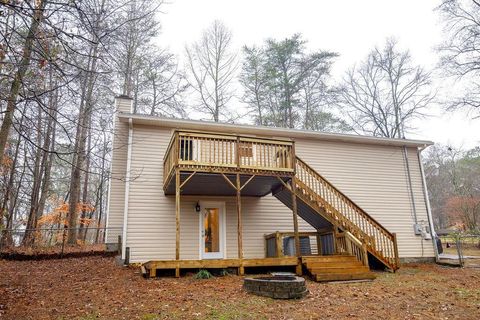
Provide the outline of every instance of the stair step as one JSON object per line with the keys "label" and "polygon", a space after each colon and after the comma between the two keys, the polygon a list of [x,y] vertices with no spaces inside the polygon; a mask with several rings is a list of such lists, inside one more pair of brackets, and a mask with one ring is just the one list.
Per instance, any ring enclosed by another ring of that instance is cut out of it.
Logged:
{"label": "stair step", "polygon": [[372,280],[376,278],[375,274],[371,272],[366,272],[366,273],[344,274],[334,274],[330,273],[322,274],[316,274],[315,273],[314,278],[317,282],[336,281],[358,280],[370,279]]}
{"label": "stair step", "polygon": [[357,259],[355,256],[345,255],[333,255],[329,256],[324,256],[306,257],[302,257],[302,262],[304,263],[317,262],[321,263],[322,262],[340,262],[357,261]]}
{"label": "stair step", "polygon": [[360,267],[364,265],[361,262],[357,261],[344,261],[340,262],[336,261],[330,261],[326,262],[309,262],[304,264],[310,269],[314,268],[333,267],[341,266],[342,267]]}
{"label": "stair step", "polygon": [[[312,218],[312,214],[319,214],[323,219],[328,220],[342,229],[349,232],[361,242],[365,244],[368,252],[387,267],[393,269],[398,269],[396,260],[388,257],[381,250],[388,245],[396,246],[395,237],[379,224],[346,196],[339,191],[328,181],[301,159],[296,156],[296,166],[306,172],[306,176],[299,176],[296,180],[297,198],[297,206],[308,208],[305,212],[302,209],[298,210],[298,215],[303,218],[311,221],[315,224],[321,224]],[[291,191],[283,186],[281,186],[271,191],[275,197],[291,209],[293,205],[293,201],[291,198]],[[370,229],[372,228],[378,231],[386,235],[390,235],[390,239],[384,240],[388,243],[379,244],[375,244],[374,238]],[[333,199],[330,195],[326,199],[323,192],[318,192],[311,181],[320,183],[326,188],[333,191]],[[352,220],[344,210],[350,210],[352,209],[356,212],[361,213],[364,217],[360,222]],[[339,257],[333,260],[327,259],[323,261],[340,261]],[[367,229],[370,231],[365,231],[365,224],[372,227]],[[312,260],[301,259],[304,264]],[[391,254],[388,250],[386,254]],[[362,226],[358,225],[361,221]]]}
{"label": "stair step", "polygon": [[364,266],[360,267],[344,267],[338,266],[340,267],[332,268],[317,268],[309,269],[310,273],[315,274],[355,274],[359,273],[361,274],[370,272],[369,268]]}

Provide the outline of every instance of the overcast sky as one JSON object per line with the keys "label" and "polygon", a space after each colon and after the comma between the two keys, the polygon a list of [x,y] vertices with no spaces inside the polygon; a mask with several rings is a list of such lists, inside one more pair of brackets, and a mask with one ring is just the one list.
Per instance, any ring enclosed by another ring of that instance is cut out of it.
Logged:
{"label": "overcast sky", "polygon": [[[396,1],[392,0],[332,1],[298,0],[294,1],[274,0],[244,0],[240,1],[216,0],[171,0],[164,7],[161,15],[162,31],[157,43],[163,47],[167,47],[181,58],[184,54],[185,44],[198,40],[202,31],[216,19],[221,20],[233,33],[234,47],[239,49],[244,45],[261,44],[267,38],[282,39],[301,32],[308,43],[308,49],[323,49],[337,52],[341,55],[334,64],[333,75],[335,80],[340,80],[345,70],[364,59],[371,49],[377,45],[381,46],[387,37],[396,37],[401,47],[410,49],[414,62],[431,69],[438,62],[434,47],[442,41],[442,27],[440,18],[434,9],[438,4],[439,0],[410,0]],[[473,121],[461,113],[444,113],[438,106],[433,106],[430,112],[432,116],[417,123],[418,132],[407,137],[432,140],[437,143],[448,144],[460,147],[469,148],[480,144],[480,120]],[[440,95],[447,95],[445,90],[441,88]]]}

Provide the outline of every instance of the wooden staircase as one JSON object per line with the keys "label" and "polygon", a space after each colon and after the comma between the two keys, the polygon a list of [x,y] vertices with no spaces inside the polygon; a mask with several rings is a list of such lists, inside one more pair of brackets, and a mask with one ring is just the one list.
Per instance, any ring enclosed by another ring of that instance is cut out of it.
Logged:
{"label": "wooden staircase", "polygon": [[375,274],[370,271],[369,267],[364,265],[353,255],[333,255],[331,256],[318,256],[302,257],[302,263],[315,281],[323,282],[332,281],[364,280],[371,280],[375,279]]}
{"label": "wooden staircase", "polygon": [[[299,209],[297,214],[318,229],[319,227],[309,222],[314,220],[312,216],[312,212],[322,217],[329,222],[336,228],[351,235],[352,238],[372,256],[389,269],[394,271],[399,268],[398,252],[395,234],[391,233],[361,208],[312,168],[296,156],[295,167],[295,175],[292,179],[290,185],[283,186],[279,189],[272,192],[274,196],[290,208],[292,208],[292,204],[291,197],[286,196],[287,193],[295,192]],[[308,206],[310,210],[301,210],[302,207]]]}

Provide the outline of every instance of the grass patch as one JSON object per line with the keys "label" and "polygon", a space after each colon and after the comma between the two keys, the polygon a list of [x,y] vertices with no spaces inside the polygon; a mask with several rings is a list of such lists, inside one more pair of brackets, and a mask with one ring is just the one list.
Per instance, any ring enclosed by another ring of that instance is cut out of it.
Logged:
{"label": "grass patch", "polygon": [[[82,316],[76,319],[81,320],[97,320],[101,317],[96,313],[92,313],[90,314],[89,314]],[[59,319],[63,319],[65,318],[61,318]]]}
{"label": "grass patch", "polygon": [[205,269],[201,269],[194,275],[194,279],[209,279],[213,277],[213,276],[209,271]]}
{"label": "grass patch", "polygon": [[142,320],[159,320],[161,319],[159,315],[155,314],[151,314],[151,313],[149,314],[145,314],[142,316],[141,317]]}
{"label": "grass patch", "polygon": [[456,294],[462,299],[468,299],[472,298],[476,300],[480,300],[480,290],[478,289],[471,289],[461,288],[457,288],[456,290]]}
{"label": "grass patch", "polygon": [[226,304],[222,304],[216,307],[212,307],[212,309],[206,315],[205,319],[212,320],[221,320],[242,319],[267,319],[266,315],[259,314],[250,310],[247,305],[242,305]]}

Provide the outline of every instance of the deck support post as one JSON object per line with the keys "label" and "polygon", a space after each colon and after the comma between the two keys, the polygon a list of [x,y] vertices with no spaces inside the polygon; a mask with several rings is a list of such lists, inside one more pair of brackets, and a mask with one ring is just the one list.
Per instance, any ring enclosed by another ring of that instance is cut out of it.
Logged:
{"label": "deck support post", "polygon": [[338,254],[339,253],[338,246],[338,242],[337,244],[338,238],[338,227],[334,225],[333,232],[332,231],[333,241],[333,248],[334,254]]}
{"label": "deck support post", "polygon": [[297,275],[302,275],[302,268],[301,261],[300,240],[298,230],[298,217],[297,206],[296,185],[295,176],[293,176],[291,182],[291,186],[292,202],[293,220],[294,230],[295,248],[296,256],[299,258],[296,270]]}
{"label": "deck support post", "polygon": [[[180,190],[180,173],[179,168],[175,169],[175,186],[176,190],[175,195],[175,207],[176,227],[176,241],[175,260],[178,262],[180,259]],[[175,276],[178,277],[180,276],[179,264],[177,263],[176,271],[175,272]]]}
{"label": "deck support post", "polygon": [[[395,260],[396,268],[398,269],[400,265],[400,263],[398,249],[397,237],[396,233],[393,233],[393,242],[394,250]],[[394,272],[396,271],[395,269]]]}
{"label": "deck support post", "polygon": [[320,234],[317,229],[316,239],[317,243],[317,254],[319,255],[323,255],[322,243],[322,239]]}
{"label": "deck support post", "polygon": [[237,211],[237,220],[238,242],[238,257],[240,266],[239,267],[239,275],[243,275],[244,273],[243,258],[243,242],[242,233],[243,235],[241,208],[241,186],[240,175],[238,172],[236,175],[236,199],[237,205],[236,203]]}
{"label": "deck support post", "polygon": [[156,276],[156,269],[153,265],[149,270],[149,277],[151,278],[155,278]]}

